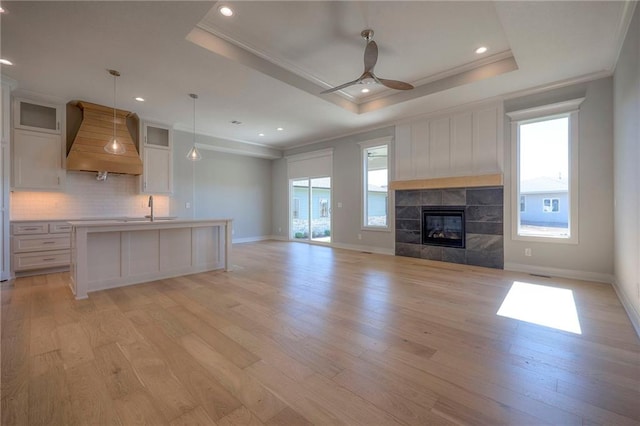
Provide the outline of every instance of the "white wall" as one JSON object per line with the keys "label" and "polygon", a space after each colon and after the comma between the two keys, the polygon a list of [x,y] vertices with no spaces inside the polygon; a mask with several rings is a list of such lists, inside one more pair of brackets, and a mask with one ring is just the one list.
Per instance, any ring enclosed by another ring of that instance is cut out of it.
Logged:
{"label": "white wall", "polygon": [[[556,90],[506,101],[504,110],[509,112],[582,97],[586,98],[580,107],[579,120],[579,192],[578,244],[516,241],[512,239],[511,160],[512,142],[509,117],[505,117],[505,192],[505,269],[542,273],[608,282],[613,280],[613,113],[612,78],[606,78]],[[533,254],[530,258],[524,255],[525,248],[531,248]]]}
{"label": "white wall", "polygon": [[[174,137],[174,194],[171,198],[171,213],[183,217],[206,218],[233,218],[234,241],[247,241],[270,237],[272,228],[272,206],[271,199],[272,187],[271,160],[202,149],[200,151],[203,157],[201,161],[195,163],[186,159],[185,155],[192,143],[192,134],[175,130]],[[198,134],[198,143],[213,143],[212,138]],[[191,209],[186,208],[186,202],[191,203]]]}
{"label": "white wall", "polygon": [[614,74],[614,171],[615,227],[614,236],[615,258],[615,284],[617,291],[640,335],[640,153],[640,7],[636,7],[633,19],[625,40]]}

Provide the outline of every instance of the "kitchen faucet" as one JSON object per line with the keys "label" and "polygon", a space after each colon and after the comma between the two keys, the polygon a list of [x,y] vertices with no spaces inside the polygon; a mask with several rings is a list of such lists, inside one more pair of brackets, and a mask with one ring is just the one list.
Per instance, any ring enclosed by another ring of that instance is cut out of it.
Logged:
{"label": "kitchen faucet", "polygon": [[154,209],[153,195],[150,195],[149,197],[148,206],[149,206],[151,210],[150,217],[150,221],[152,222],[155,220]]}

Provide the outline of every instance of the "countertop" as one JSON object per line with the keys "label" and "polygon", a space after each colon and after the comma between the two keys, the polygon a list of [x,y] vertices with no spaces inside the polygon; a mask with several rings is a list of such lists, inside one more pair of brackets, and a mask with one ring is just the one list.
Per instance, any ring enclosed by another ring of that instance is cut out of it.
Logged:
{"label": "countertop", "polygon": [[156,218],[153,222],[148,219],[133,218],[117,219],[112,219],[92,220],[79,220],[68,221],[72,226],[77,227],[89,228],[100,227],[140,227],[161,226],[165,228],[169,228],[174,226],[179,227],[204,224],[224,224],[229,223],[233,220],[229,218],[190,219]]}
{"label": "countertop", "polygon": [[[149,221],[150,218],[138,216],[135,217],[131,216],[118,216],[114,217],[89,217],[53,219],[46,218],[42,219],[11,219],[10,222],[32,223],[39,222],[64,222],[107,221]],[[185,218],[178,218],[174,216],[157,216],[155,220],[189,220]]]}

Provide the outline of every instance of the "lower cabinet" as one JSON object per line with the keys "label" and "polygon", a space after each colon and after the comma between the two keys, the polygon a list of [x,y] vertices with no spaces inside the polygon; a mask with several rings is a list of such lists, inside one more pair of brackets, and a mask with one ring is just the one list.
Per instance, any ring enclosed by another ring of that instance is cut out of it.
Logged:
{"label": "lower cabinet", "polygon": [[37,222],[26,222],[12,221],[11,226],[11,265],[14,272],[25,275],[48,272],[52,270],[63,270],[70,266],[70,238],[71,226],[65,221]]}

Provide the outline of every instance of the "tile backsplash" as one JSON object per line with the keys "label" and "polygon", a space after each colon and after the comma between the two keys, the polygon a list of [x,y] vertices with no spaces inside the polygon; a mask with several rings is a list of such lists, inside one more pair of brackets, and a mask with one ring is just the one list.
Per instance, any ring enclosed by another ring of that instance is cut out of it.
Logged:
{"label": "tile backsplash", "polygon": [[[129,175],[120,175],[110,174],[105,182],[100,182],[95,179],[95,173],[85,172],[69,172],[66,177],[66,184],[64,192],[31,192],[17,191],[11,193],[11,220],[31,220],[97,218],[112,217],[139,217],[149,214],[150,210],[147,205],[148,195],[139,194],[139,186],[138,177]],[[154,196],[155,215],[160,216],[169,216],[169,196]]]}

